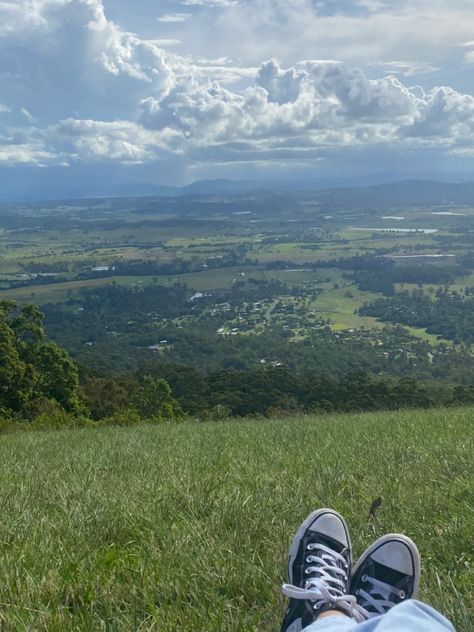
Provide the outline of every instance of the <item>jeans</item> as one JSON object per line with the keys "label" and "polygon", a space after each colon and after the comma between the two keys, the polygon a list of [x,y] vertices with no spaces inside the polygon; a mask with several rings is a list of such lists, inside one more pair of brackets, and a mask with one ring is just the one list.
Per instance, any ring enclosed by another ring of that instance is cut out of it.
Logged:
{"label": "jeans", "polygon": [[425,604],[414,600],[408,600],[394,607],[385,614],[359,624],[347,616],[330,616],[317,620],[312,624],[305,628],[303,632],[447,632],[454,632],[454,628],[449,621],[436,611]]}

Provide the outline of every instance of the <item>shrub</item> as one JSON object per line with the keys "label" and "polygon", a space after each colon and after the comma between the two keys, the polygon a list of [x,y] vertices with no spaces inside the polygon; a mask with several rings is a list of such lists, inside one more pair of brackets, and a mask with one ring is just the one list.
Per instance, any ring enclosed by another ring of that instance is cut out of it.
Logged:
{"label": "shrub", "polygon": [[35,418],[30,424],[27,424],[29,430],[52,430],[77,427],[94,427],[94,422],[86,417],[80,417],[74,416],[64,411],[60,411],[53,414],[42,413]]}
{"label": "shrub", "polygon": [[199,417],[199,421],[204,421],[202,422],[211,421],[223,421],[228,420],[231,416],[231,411],[230,407],[222,404],[218,404],[211,409],[202,411]]}
{"label": "shrub", "polygon": [[114,414],[108,417],[101,419],[96,425],[103,426],[101,425],[110,426],[132,426],[138,424],[141,420],[140,415],[134,408],[130,407],[130,408],[121,409]]}

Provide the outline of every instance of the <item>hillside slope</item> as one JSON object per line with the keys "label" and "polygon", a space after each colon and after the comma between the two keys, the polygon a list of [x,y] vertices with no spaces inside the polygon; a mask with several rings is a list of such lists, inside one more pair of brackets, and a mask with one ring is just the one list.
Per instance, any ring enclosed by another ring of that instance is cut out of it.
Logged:
{"label": "hillside slope", "polygon": [[[295,529],[308,512],[319,506],[332,506],[345,515],[352,529],[355,553],[359,555],[370,541],[388,531],[404,531],[418,542],[424,565],[420,596],[453,619],[459,632],[469,632],[474,625],[472,549],[474,490],[472,485],[473,409],[312,417],[292,419],[94,429],[8,435],[0,436],[0,535],[0,628],[11,630],[30,629],[54,631],[102,629],[213,632],[269,632],[278,628],[284,605],[280,592],[287,547]],[[375,520],[368,518],[370,504],[379,495],[383,500]]]}

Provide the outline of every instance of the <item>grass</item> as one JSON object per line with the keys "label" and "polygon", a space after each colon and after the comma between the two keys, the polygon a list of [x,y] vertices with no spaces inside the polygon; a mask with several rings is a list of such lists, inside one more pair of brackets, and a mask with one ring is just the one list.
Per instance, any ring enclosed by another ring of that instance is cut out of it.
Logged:
{"label": "grass", "polygon": [[[472,551],[474,496],[472,483],[473,409],[313,417],[221,423],[93,429],[7,435],[0,437],[0,572],[0,629],[5,630],[142,630],[210,632],[267,632],[278,629],[285,604],[280,593],[287,547],[301,520],[316,507],[331,506],[344,513],[352,529],[354,549],[357,555],[375,538],[389,531],[405,532],[416,540],[424,561],[420,597],[450,617],[460,632],[470,632],[474,624]],[[380,495],[383,500],[375,520],[367,518],[371,502]]]}
{"label": "grass", "polygon": [[[363,327],[374,330],[382,328],[386,325],[371,317],[362,316],[355,312],[365,303],[374,299],[377,295],[359,290],[356,285],[344,279],[340,272],[330,269],[323,271],[324,282],[319,284],[324,290],[311,304],[311,308],[320,316],[331,321],[331,326],[333,330],[355,329]],[[333,287],[337,284],[338,288]]]}
{"label": "grass", "polygon": [[55,283],[2,290],[0,293],[0,300],[14,300],[20,303],[31,302],[41,305],[51,302],[51,303],[67,301],[73,295],[82,289],[92,289],[112,284],[114,282],[118,285],[132,285],[151,284],[155,277],[149,276],[126,276],[114,277],[112,276],[93,279]]}
{"label": "grass", "polygon": [[[138,285],[149,285],[155,282],[162,285],[178,282],[187,284],[189,288],[193,288],[199,291],[224,288],[231,286],[234,279],[244,280],[240,273],[243,269],[249,278],[265,279],[265,272],[258,270],[249,270],[239,266],[178,275],[122,276],[113,276],[82,280],[55,283],[0,290],[0,300],[5,299],[14,300],[20,302],[34,302],[41,305],[51,302],[60,302],[65,301],[82,289],[92,289],[112,284],[131,286]],[[272,274],[267,274],[267,278],[271,278]]]}

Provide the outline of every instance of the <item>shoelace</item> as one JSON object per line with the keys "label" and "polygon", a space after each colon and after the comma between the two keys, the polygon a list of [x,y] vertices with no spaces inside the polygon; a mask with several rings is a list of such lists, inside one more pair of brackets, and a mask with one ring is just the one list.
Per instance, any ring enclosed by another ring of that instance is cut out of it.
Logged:
{"label": "shoelace", "polygon": [[313,601],[315,610],[326,604],[336,606],[352,617],[358,622],[365,620],[357,607],[357,602],[355,596],[345,594],[347,583],[347,573],[348,565],[342,555],[321,544],[309,544],[306,549],[310,552],[315,551],[320,555],[307,555],[306,560],[307,566],[304,571],[308,578],[305,584],[304,588],[288,584],[283,585],[282,591],[285,596],[295,599]]}
{"label": "shoelace", "polygon": [[[370,584],[368,591],[360,589],[356,592],[360,602],[357,607],[358,612],[363,616],[365,620],[384,614],[390,609],[396,605],[394,602],[390,601],[390,597],[393,593],[401,599],[405,599],[405,592],[374,578],[364,574],[361,579],[362,581]],[[370,611],[366,609],[369,607],[376,611]]]}

